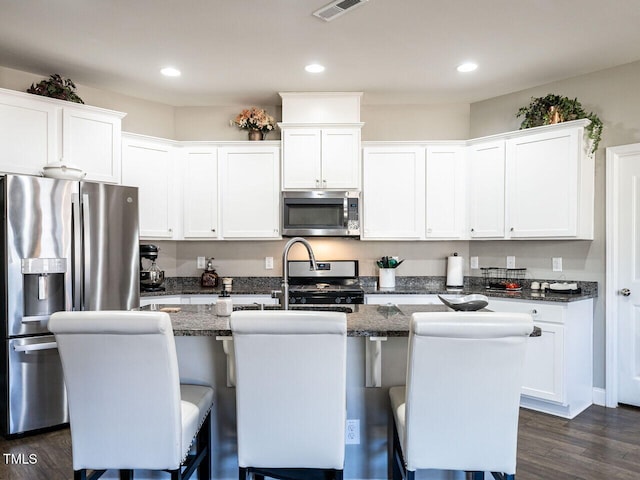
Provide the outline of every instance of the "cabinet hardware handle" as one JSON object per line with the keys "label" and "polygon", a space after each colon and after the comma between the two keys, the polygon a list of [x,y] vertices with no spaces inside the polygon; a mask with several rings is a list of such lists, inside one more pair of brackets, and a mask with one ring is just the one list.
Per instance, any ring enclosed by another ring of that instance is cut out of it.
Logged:
{"label": "cabinet hardware handle", "polygon": [[514,227],[511,227],[510,230],[511,231],[513,232],[514,231]]}
{"label": "cabinet hardware handle", "polygon": [[173,230],[171,229],[173,228],[169,228],[168,231],[170,233],[172,233]]}
{"label": "cabinet hardware handle", "polygon": [[538,313],[537,309],[532,309],[531,314],[533,315],[537,315]]}
{"label": "cabinet hardware handle", "polygon": [[216,229],[211,229],[212,232],[216,232]]}
{"label": "cabinet hardware handle", "polygon": [[315,180],[316,186],[317,187],[321,186],[320,185],[320,181],[321,180],[317,179]]}
{"label": "cabinet hardware handle", "polygon": [[323,180],[322,183],[323,183],[323,187],[325,187],[326,189],[327,185],[327,180]]}
{"label": "cabinet hardware handle", "polygon": [[627,297],[631,295],[631,293],[630,289],[626,288],[624,288],[620,290],[620,294],[623,296]]}
{"label": "cabinet hardware handle", "polygon": [[476,230],[473,228],[471,228],[470,231],[473,232]]}

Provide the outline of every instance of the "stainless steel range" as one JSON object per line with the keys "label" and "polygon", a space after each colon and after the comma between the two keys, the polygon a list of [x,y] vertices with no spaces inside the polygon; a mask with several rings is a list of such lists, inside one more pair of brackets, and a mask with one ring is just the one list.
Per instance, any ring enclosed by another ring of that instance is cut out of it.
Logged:
{"label": "stainless steel range", "polygon": [[359,285],[358,272],[358,260],[317,261],[317,270],[310,270],[308,260],[295,261],[288,261],[290,287],[289,294],[289,301],[290,305],[301,304],[364,304],[364,289]]}

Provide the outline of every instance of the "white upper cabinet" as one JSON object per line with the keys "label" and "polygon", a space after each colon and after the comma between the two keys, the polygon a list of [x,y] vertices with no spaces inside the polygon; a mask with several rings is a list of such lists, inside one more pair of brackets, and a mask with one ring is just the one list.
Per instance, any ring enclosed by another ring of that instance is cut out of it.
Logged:
{"label": "white upper cabinet", "polygon": [[425,226],[425,151],[422,146],[387,146],[367,147],[363,148],[363,221],[362,240],[388,240],[392,239],[419,240],[424,238]]}
{"label": "white upper cabinet", "polygon": [[62,161],[78,166],[87,173],[85,178],[91,181],[115,183],[120,183],[121,179],[121,117],[101,112],[89,111],[83,108],[65,107],[62,111],[62,130],[63,134],[62,149]]}
{"label": "white upper cabinet", "polygon": [[[506,198],[508,236],[512,238],[593,238],[593,164],[588,155],[583,155],[583,128],[562,128],[506,140],[507,170]],[[583,169],[589,172],[588,178],[583,178]],[[541,206],[541,198],[544,198],[544,207]],[[587,211],[581,216],[581,210]]]}
{"label": "white upper cabinet", "polygon": [[8,173],[39,175],[46,164],[53,163],[59,160],[57,152],[58,146],[56,140],[59,135],[60,126],[56,116],[58,106],[50,102],[43,102],[33,95],[10,91],[0,90],[0,150],[2,154],[0,158],[0,171]]}
{"label": "white upper cabinet", "polygon": [[181,158],[183,211],[182,219],[183,223],[182,230],[184,239],[215,239],[219,238],[218,217],[218,162],[217,158],[218,150],[216,146],[207,145],[201,146],[195,146],[185,145],[181,151]]}
{"label": "white upper cabinet", "polygon": [[85,171],[87,180],[103,182],[121,183],[121,123],[124,113],[39,96],[10,90],[0,89],[0,148],[3,153],[3,158],[0,162],[0,170],[9,173],[39,175],[45,165],[61,161],[78,167]]}
{"label": "white upper cabinet", "polygon": [[140,237],[144,239],[180,239],[181,235],[178,214],[181,204],[179,194],[180,176],[175,164],[176,147],[170,141],[126,133],[123,137],[122,154],[122,184],[139,187],[139,205]]}
{"label": "white upper cabinet", "polygon": [[461,239],[465,237],[466,195],[464,156],[464,150],[463,146],[443,145],[427,146],[426,151],[426,239]]}
{"label": "white upper cabinet", "polygon": [[360,128],[288,128],[281,126],[283,133],[282,139],[283,151],[282,161],[283,169],[283,189],[288,190],[311,189],[360,189]]}
{"label": "white upper cabinet", "polygon": [[218,151],[219,159],[219,180],[221,211],[221,234],[224,239],[265,239],[280,238],[280,189],[279,148],[260,142],[254,142],[250,145],[221,147]]}
{"label": "white upper cabinet", "polygon": [[360,123],[360,108],[361,92],[281,92],[282,102],[282,121],[279,125],[282,131],[282,190],[336,189],[334,190],[360,190],[360,142],[362,123]]}
{"label": "white upper cabinet", "polygon": [[471,141],[467,151],[468,203],[470,238],[543,239],[593,239],[594,217],[594,186],[595,168],[593,155],[588,152],[590,144],[585,138],[584,126],[588,125],[588,120],[579,120],[550,126],[538,127]]}
{"label": "white upper cabinet", "polygon": [[467,181],[468,203],[468,226],[470,238],[504,238],[505,232],[504,224],[505,218],[505,153],[504,140],[474,143],[467,150]]}

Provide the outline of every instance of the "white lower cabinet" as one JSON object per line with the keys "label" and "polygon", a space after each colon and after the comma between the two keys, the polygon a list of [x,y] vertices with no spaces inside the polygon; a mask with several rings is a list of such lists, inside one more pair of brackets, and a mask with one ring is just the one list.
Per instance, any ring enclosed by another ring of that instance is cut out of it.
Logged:
{"label": "white lower cabinet", "polygon": [[182,297],[178,295],[155,295],[157,296],[140,297],[140,307],[157,304],[177,305],[185,303]]}
{"label": "white lower cabinet", "polygon": [[392,304],[396,305],[423,304],[441,304],[442,302],[438,299],[437,295],[431,294],[426,294],[422,295],[418,294],[369,294],[365,296],[365,304],[384,305]]}
{"label": "white lower cabinet", "polygon": [[521,401],[521,406],[568,418],[573,418],[593,403],[593,303],[591,299],[565,303],[549,302],[533,302],[489,298],[488,309],[500,312],[510,312],[529,313],[533,315],[534,325],[542,330],[541,337],[529,337],[526,353],[524,379]]}

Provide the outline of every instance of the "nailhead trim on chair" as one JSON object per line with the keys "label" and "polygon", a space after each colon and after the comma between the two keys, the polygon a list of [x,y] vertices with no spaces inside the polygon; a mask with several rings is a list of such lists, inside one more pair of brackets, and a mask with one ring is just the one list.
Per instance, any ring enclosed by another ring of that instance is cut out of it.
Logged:
{"label": "nailhead trim on chair", "polygon": [[187,458],[195,440],[200,430],[211,410],[213,406],[212,404],[207,410],[205,414],[199,424],[196,430],[196,432],[190,443],[188,448],[184,451],[186,452],[183,457],[181,463],[184,463]]}

